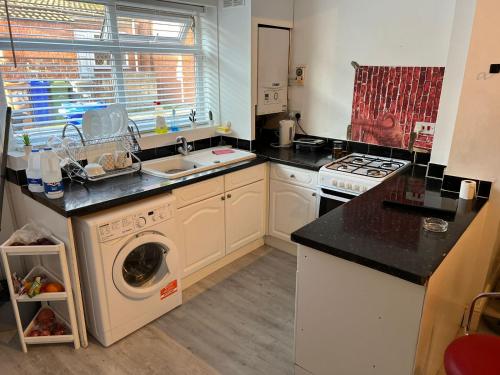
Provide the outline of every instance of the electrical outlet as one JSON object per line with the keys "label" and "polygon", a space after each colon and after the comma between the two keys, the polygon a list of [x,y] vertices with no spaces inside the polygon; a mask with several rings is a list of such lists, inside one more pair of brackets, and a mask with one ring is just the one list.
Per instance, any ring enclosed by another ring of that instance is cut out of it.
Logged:
{"label": "electrical outlet", "polygon": [[428,135],[433,135],[435,130],[435,123],[423,122],[416,122],[415,131],[416,131],[421,134]]}
{"label": "electrical outlet", "polygon": [[290,111],[289,112],[289,117],[290,119],[294,119],[298,118],[296,116],[298,115],[300,119],[301,115],[301,111],[299,110],[292,110]]}

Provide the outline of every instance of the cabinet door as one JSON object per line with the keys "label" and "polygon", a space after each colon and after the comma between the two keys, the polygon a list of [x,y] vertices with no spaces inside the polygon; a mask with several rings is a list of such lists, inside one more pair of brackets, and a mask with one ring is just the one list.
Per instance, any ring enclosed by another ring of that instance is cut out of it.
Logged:
{"label": "cabinet door", "polygon": [[265,182],[262,180],[231,191],[226,193],[225,207],[226,217],[226,253],[230,253],[255,240],[264,236],[265,232]]}
{"label": "cabinet door", "polygon": [[314,190],[305,188],[282,182],[271,180],[270,185],[270,195],[269,199],[270,203],[269,216],[269,235],[286,241],[290,241],[290,234],[296,230],[302,227],[315,219],[317,198]]}
{"label": "cabinet door", "polygon": [[217,260],[225,255],[224,204],[223,195],[217,195],[217,196],[189,205],[178,210],[178,218],[180,230],[183,276],[186,276]]}

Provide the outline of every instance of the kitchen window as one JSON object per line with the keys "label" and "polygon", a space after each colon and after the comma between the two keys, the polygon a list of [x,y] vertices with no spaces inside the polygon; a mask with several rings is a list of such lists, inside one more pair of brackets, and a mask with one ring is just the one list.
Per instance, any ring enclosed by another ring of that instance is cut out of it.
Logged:
{"label": "kitchen window", "polygon": [[113,103],[123,103],[126,107],[130,118],[136,122],[142,132],[153,131],[158,110],[166,119],[168,124],[182,129],[191,128],[189,117],[191,110],[196,110],[197,126],[207,125],[209,110],[217,117],[219,111],[217,37],[216,12],[207,7],[155,0],[127,2],[115,1],[7,0],[14,48],[14,55],[11,49],[8,24],[4,7],[0,7],[0,69],[6,102],[13,108],[12,126],[17,145],[21,144],[21,134],[29,134],[33,144],[44,144],[51,135],[60,136],[65,123],[81,126],[83,112],[92,109],[104,108]]}

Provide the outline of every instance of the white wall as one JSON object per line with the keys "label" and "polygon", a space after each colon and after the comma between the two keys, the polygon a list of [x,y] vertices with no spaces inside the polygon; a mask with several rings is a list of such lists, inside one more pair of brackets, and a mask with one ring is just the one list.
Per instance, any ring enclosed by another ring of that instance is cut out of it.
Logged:
{"label": "white wall", "polygon": [[263,19],[268,19],[276,21],[291,21],[293,18],[293,0],[252,0],[252,17]]}
{"label": "white wall", "polygon": [[294,27],[292,35],[292,65],[307,64],[305,87],[292,87],[290,95],[290,110],[301,110],[305,129],[315,135],[339,138],[345,138],[347,126],[350,122],[353,91],[354,71],[350,64],[353,59],[362,65],[416,66],[446,66],[454,12],[455,0],[422,0],[417,2],[412,0],[295,0],[294,15]]}
{"label": "white wall", "polygon": [[231,121],[233,132],[232,136],[250,140],[252,136],[252,121],[253,109],[251,103],[251,5],[249,0],[242,6],[223,8],[223,0],[219,0],[219,53],[221,122]]}
{"label": "white wall", "polygon": [[498,251],[500,239],[500,95],[500,75],[485,75],[489,70],[490,63],[500,63],[500,51],[498,39],[500,32],[500,23],[497,16],[500,12],[500,2],[496,0],[479,0],[477,6],[468,55],[457,117],[451,144],[447,170],[448,174],[494,181],[490,198],[490,208],[485,231],[478,246],[478,251]]}
{"label": "white wall", "polygon": [[476,0],[457,0],[456,5],[449,51],[443,83],[439,112],[438,113],[431,159],[432,163],[447,165],[448,161],[458,108],[469,47],[476,5]]}

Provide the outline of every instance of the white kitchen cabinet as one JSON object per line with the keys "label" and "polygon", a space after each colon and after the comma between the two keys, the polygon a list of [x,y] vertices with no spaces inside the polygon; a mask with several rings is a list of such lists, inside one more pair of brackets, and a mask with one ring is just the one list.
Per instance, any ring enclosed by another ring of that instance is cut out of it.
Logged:
{"label": "white kitchen cabinet", "polygon": [[225,253],[224,195],[220,194],[208,199],[189,205],[178,210],[179,235],[182,248],[181,254],[183,273],[186,276],[223,257]]}
{"label": "white kitchen cabinet", "polygon": [[290,241],[290,234],[296,230],[302,227],[315,219],[316,215],[317,198],[315,190],[271,179],[270,183],[269,212],[269,235],[286,241]]}
{"label": "white kitchen cabinet", "polygon": [[232,190],[226,193],[225,198],[226,239],[226,255],[253,241],[263,237],[265,233],[266,197],[264,179],[251,184]]}

